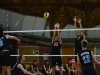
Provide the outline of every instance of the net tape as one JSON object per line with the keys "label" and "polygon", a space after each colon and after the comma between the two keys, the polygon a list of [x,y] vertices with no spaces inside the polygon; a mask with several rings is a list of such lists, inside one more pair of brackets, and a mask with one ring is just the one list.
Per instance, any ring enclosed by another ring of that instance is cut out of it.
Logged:
{"label": "net tape", "polygon": [[52,29],[48,30],[27,30],[15,31],[4,31],[4,33],[18,33],[19,32],[23,33],[26,32],[24,33],[33,32],[43,32],[56,31],[73,31],[78,30],[76,31],[87,30],[100,30],[100,28],[85,28],[83,29],[62,29],[56,30]]}
{"label": "net tape", "polygon": [[[76,55],[22,55],[25,56],[78,56]],[[21,56],[19,55],[9,55],[12,56]],[[93,55],[96,56],[100,56],[100,55]]]}

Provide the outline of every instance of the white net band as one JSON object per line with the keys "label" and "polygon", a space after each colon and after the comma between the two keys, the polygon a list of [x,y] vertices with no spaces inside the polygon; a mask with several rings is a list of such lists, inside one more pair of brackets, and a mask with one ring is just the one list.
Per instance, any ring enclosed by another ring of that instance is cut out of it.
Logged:
{"label": "white net band", "polygon": [[20,33],[26,32],[24,33],[33,32],[44,32],[57,31],[73,31],[78,30],[76,31],[87,30],[100,30],[100,28],[85,28],[83,29],[65,29],[53,30],[55,29],[49,30],[27,30],[15,31],[4,31],[4,33],[15,33],[22,32]]}
{"label": "white net band", "polygon": [[[78,56],[76,55],[22,55],[25,56]],[[19,55],[9,55],[12,56],[21,56]],[[100,56],[100,55],[93,55],[96,56]]]}

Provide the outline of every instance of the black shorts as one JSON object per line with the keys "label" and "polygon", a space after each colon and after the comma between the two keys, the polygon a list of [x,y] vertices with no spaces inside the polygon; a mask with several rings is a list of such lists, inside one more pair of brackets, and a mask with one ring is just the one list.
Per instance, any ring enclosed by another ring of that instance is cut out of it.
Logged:
{"label": "black shorts", "polygon": [[83,68],[82,71],[82,75],[96,75],[96,72],[94,68],[93,68],[87,67],[89,68]]}
{"label": "black shorts", "polygon": [[57,64],[60,68],[62,65],[62,61],[60,56],[56,56],[58,57],[55,56],[53,57],[52,58],[52,67],[56,66]]}
{"label": "black shorts", "polygon": [[3,51],[5,52],[0,52],[0,66],[10,66],[11,65],[10,60],[10,55],[9,51]]}

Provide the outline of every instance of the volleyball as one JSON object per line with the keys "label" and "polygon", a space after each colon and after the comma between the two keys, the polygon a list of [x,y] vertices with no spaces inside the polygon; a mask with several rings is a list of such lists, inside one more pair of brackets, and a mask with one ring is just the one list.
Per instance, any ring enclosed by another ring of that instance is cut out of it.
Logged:
{"label": "volleyball", "polygon": [[48,18],[50,14],[47,12],[44,13],[44,18]]}

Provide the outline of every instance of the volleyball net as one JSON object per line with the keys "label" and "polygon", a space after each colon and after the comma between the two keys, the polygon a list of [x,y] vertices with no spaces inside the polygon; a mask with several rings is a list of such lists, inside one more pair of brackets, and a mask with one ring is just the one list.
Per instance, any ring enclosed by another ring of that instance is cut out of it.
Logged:
{"label": "volleyball net", "polygon": [[[86,38],[89,42],[88,48],[94,52],[94,56],[99,60],[100,53],[99,48],[100,50],[100,39],[99,41],[100,35],[99,36],[100,32],[100,28],[85,28],[83,29],[65,29],[53,30],[55,29],[47,30],[29,30],[13,31],[4,31],[4,33],[10,33],[11,35],[15,35],[17,37],[21,40],[21,44],[19,45],[18,46],[18,50],[16,54],[12,54],[14,53],[12,52],[11,56],[18,56],[22,54],[26,57],[26,61],[29,62],[30,62],[34,59],[40,59],[40,57],[44,60],[51,58],[53,56],[61,56],[64,61],[71,57],[75,58],[73,57],[77,56],[75,54],[75,40],[77,36],[75,35],[75,31],[79,31],[78,32],[80,35],[80,31],[84,30],[86,37]],[[58,32],[59,30],[62,41],[61,55],[52,55],[51,40],[52,42],[53,31],[57,31]],[[32,58],[31,60],[29,59]]]}

